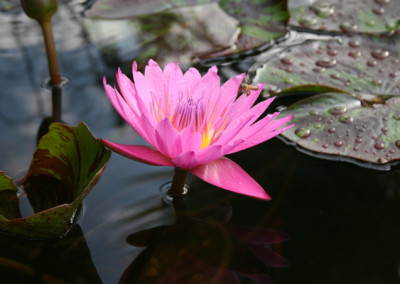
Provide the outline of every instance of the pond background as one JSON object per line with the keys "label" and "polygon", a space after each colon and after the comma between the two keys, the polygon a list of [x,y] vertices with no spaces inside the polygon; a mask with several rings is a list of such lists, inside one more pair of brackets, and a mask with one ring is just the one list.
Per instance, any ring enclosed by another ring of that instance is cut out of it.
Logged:
{"label": "pond background", "polygon": [[[265,202],[223,191],[192,177],[188,181],[191,191],[187,206],[192,211],[226,202],[232,205],[232,216],[229,223],[278,229],[289,235],[289,241],[273,246],[274,250],[289,261],[290,268],[270,268],[269,275],[275,283],[400,283],[400,176],[397,168],[387,171],[377,171],[338,161],[326,161],[301,153],[294,147],[275,138],[258,146],[230,156],[264,187],[273,200]],[[171,224],[174,219],[173,209],[161,201],[159,188],[172,178],[172,169],[167,167],[155,167],[135,162],[114,153],[100,181],[86,198],[78,220],[94,266],[102,283],[117,283],[125,269],[142,250],[125,243],[128,234],[159,225]],[[69,84],[63,91],[63,121],[74,126],[83,120],[95,136],[126,144],[141,144],[145,142],[125,124],[112,109],[102,85],[102,77],[113,78],[119,65],[125,73],[130,74],[131,62],[138,54],[131,54],[124,41],[130,43],[129,39],[117,37],[122,34],[110,20],[110,32],[104,27],[94,32],[103,32],[114,41],[116,50],[109,52],[104,51],[105,42],[96,42],[88,27],[95,24],[80,16],[83,6],[77,1],[67,1],[61,4],[52,21],[62,76],[68,78]],[[36,134],[41,121],[51,113],[50,93],[40,86],[48,76],[47,64],[39,26],[19,11],[13,13],[3,13],[0,17],[0,132],[0,169],[12,177],[20,176],[29,166],[36,143]],[[223,81],[232,76],[247,71],[258,58],[255,54],[241,58],[227,58],[217,61]],[[204,71],[211,64],[204,61],[195,65]],[[269,109],[273,111],[282,103],[278,100]],[[191,65],[185,61],[180,67],[187,68]],[[247,278],[243,278],[243,283],[253,283]],[[70,263],[74,262],[73,256],[69,256]],[[81,273],[77,268],[76,275]]]}

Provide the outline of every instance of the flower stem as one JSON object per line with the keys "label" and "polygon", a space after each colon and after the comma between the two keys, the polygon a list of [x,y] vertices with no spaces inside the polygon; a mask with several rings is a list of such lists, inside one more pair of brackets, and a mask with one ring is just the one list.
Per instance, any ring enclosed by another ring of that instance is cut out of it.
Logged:
{"label": "flower stem", "polygon": [[61,84],[61,79],[58,62],[57,57],[54,40],[53,36],[51,23],[50,20],[48,21],[40,22],[40,25],[42,29],[45,44],[48,62],[49,69],[51,80],[52,85],[57,85]]}
{"label": "flower stem", "polygon": [[187,171],[182,169],[178,167],[175,167],[172,183],[170,188],[167,193],[171,196],[173,197],[174,196],[181,195],[184,193],[184,189],[185,183],[188,173]]}
{"label": "flower stem", "polygon": [[61,79],[57,56],[55,46],[52,29],[51,22],[50,20],[46,21],[39,22],[42,30],[47,55],[49,71],[51,80],[52,90],[52,122],[61,121],[61,84],[62,80]]}

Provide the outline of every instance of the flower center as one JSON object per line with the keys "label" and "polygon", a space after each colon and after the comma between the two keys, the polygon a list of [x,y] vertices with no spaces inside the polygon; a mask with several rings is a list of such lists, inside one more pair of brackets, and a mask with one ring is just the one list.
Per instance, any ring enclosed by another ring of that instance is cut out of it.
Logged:
{"label": "flower center", "polygon": [[202,100],[195,103],[189,96],[189,100],[179,102],[170,118],[173,127],[179,132],[188,126],[193,125],[195,132],[199,132],[204,123],[205,114],[206,110],[206,107]]}
{"label": "flower center", "polygon": [[227,112],[223,112],[222,116],[214,117],[215,109],[213,109],[211,115],[207,115],[208,106],[206,102],[201,99],[195,102],[191,97],[180,101],[176,104],[175,108],[171,113],[169,105],[165,105],[164,109],[157,103],[152,105],[157,121],[166,117],[168,117],[173,127],[179,132],[188,127],[189,126],[193,126],[194,130],[202,135],[202,142],[201,149],[217,141],[222,130],[224,130],[228,124],[228,116]]}

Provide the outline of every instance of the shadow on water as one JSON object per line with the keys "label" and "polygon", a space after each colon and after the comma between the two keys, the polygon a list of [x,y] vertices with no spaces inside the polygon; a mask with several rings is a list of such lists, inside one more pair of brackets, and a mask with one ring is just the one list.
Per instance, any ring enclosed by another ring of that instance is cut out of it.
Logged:
{"label": "shadow on water", "polygon": [[[140,164],[117,155],[113,155],[102,178],[85,201],[77,225],[73,227],[65,239],[44,243],[0,236],[0,278],[2,283],[27,283],[32,280],[43,283],[154,283],[155,278],[166,284],[174,277],[181,277],[183,282],[192,277],[196,280],[215,279],[214,283],[262,283],[340,283],[400,284],[400,174],[397,168],[387,172],[380,172],[337,161],[327,161],[308,156],[275,138],[263,144],[230,156],[266,189],[273,201],[266,202],[223,191],[192,177],[188,181],[192,193],[184,208],[177,206],[178,216],[176,221],[173,208],[165,204],[160,197],[159,188],[171,179],[172,169]],[[39,87],[48,74],[40,37],[36,28],[22,14],[8,14],[0,16],[2,45],[0,52],[0,131],[7,134],[0,137],[0,168],[13,177],[27,169],[36,143],[35,138],[41,121],[51,112],[49,93]],[[62,74],[71,81],[63,96],[63,120],[72,125],[84,120],[96,137],[104,137],[127,144],[143,144],[143,140],[126,125],[120,122],[107,99],[101,83],[102,76],[112,77],[120,61],[108,62],[88,37],[81,19],[77,19],[69,6],[61,6],[54,27]],[[247,70],[251,64],[251,59],[220,66],[222,80]],[[65,39],[65,29],[70,34]],[[280,104],[278,100],[271,109]]]}

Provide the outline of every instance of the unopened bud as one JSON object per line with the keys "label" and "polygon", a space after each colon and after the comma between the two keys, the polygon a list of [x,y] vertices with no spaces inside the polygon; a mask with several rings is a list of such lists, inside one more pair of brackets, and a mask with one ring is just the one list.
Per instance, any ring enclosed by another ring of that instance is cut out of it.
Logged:
{"label": "unopened bud", "polygon": [[25,12],[29,17],[34,19],[40,22],[50,21],[51,18],[53,14],[57,11],[58,5],[58,0],[21,0],[21,3],[23,8]]}

